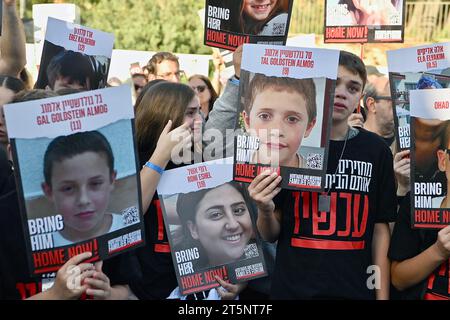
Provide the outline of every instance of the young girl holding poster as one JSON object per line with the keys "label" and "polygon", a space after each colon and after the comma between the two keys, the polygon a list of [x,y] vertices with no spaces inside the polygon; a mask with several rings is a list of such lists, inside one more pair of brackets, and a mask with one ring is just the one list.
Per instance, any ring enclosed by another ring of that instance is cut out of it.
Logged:
{"label": "young girl holding poster", "polygon": [[[49,273],[38,276],[30,276],[25,238],[20,214],[18,193],[12,171],[5,170],[9,165],[5,154],[0,154],[0,166],[2,174],[0,181],[0,206],[0,223],[1,261],[0,270],[9,276],[7,280],[0,289],[0,298],[5,299],[34,299],[45,300],[86,299],[88,294],[92,299],[124,299],[128,298],[127,280],[120,266],[127,265],[127,273],[132,266],[128,254],[123,254],[95,264],[91,263],[93,253],[85,252],[72,257],[55,273]],[[43,98],[56,96],[52,91],[32,91],[15,98],[15,102],[20,102],[34,100],[31,96]],[[73,280],[77,276],[86,283],[81,286],[70,286],[70,276]],[[77,269],[81,274],[74,273],[72,267]],[[8,127],[13,128],[15,123],[11,122]]]}

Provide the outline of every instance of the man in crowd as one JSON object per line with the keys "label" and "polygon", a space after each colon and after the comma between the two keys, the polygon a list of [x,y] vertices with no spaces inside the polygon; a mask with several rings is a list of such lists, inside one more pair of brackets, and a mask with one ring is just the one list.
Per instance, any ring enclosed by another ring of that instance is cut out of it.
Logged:
{"label": "man in crowd", "polygon": [[147,64],[145,68],[148,73],[148,81],[157,79],[161,79],[172,82],[179,83],[181,76],[182,72],[179,65],[178,57],[173,54],[169,52],[159,52],[154,54]]}

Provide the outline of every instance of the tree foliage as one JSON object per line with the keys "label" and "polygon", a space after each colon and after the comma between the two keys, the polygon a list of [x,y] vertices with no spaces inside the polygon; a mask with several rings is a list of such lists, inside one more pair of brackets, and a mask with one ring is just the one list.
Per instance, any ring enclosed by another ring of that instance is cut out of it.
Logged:
{"label": "tree foliage", "polygon": [[[196,0],[73,0],[64,2],[77,4],[80,8],[82,24],[92,28],[114,33],[115,37],[115,49],[121,49],[155,51],[168,51],[180,53],[201,53],[206,54],[211,53],[211,49],[203,45],[203,27],[198,12],[204,6],[205,2]],[[31,15],[31,4],[35,3],[52,3],[56,1],[42,0],[33,0],[28,9],[30,17]]]}

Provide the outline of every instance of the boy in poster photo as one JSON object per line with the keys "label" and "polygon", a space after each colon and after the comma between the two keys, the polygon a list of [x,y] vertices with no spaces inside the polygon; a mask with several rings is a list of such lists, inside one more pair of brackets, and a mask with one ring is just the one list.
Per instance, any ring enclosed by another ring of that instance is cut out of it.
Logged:
{"label": "boy in poster photo", "polygon": [[110,144],[102,134],[96,131],[89,131],[66,136],[57,137],[48,146],[44,156],[44,174],[45,180],[42,184],[42,188],[46,196],[53,204],[57,214],[62,215],[64,228],[53,233],[54,247],[63,246],[97,237],[125,227],[124,222],[121,215],[107,212],[111,193],[114,188],[117,173],[114,169],[114,157]]}
{"label": "boy in poster photo", "polygon": [[317,112],[316,99],[316,88],[312,79],[302,79],[271,77],[256,73],[249,85],[245,99],[243,115],[246,130],[260,138],[260,147],[256,156],[257,163],[268,164],[300,168],[308,167],[299,151],[303,138],[308,137],[315,125]]}

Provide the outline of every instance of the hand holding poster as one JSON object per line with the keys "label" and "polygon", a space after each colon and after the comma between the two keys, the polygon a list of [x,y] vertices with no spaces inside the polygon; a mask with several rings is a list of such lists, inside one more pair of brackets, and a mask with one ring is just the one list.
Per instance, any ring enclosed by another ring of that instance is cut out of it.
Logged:
{"label": "hand holding poster", "polygon": [[404,0],[326,0],[325,5],[325,16],[324,39],[325,43],[332,43],[355,42],[362,43],[369,42],[403,42],[404,32]]}
{"label": "hand holding poster", "polygon": [[255,222],[256,218],[246,190],[241,184],[232,181],[232,167],[231,158],[206,162],[166,171],[161,178],[158,188],[158,193],[162,207],[166,229],[169,239],[171,250],[179,287],[172,292],[171,297],[175,297],[206,290],[220,286],[215,277],[216,275],[227,282],[236,283],[264,276],[267,274],[260,241],[257,235]]}
{"label": "hand holding poster", "polygon": [[55,91],[61,88],[67,87],[87,90],[91,90],[105,87],[111,58],[114,40],[113,34],[103,32],[49,17],[38,77],[35,87],[42,89],[49,88]]}
{"label": "hand holding poster", "polygon": [[269,0],[265,1],[257,0],[241,0],[237,1],[221,0],[206,0],[205,21],[205,30],[204,43],[210,46],[232,50],[245,43],[255,43],[276,44],[281,45],[285,44],[288,32],[293,0]]}
{"label": "hand holding poster", "polygon": [[128,86],[118,87],[7,105],[3,108],[11,142],[22,212],[24,231],[30,266],[33,274],[55,271],[72,257],[87,250],[93,253],[91,261],[108,258],[143,243],[141,207],[133,133],[133,121],[134,115]]}
{"label": "hand holding poster", "polygon": [[239,125],[247,132],[237,136],[235,144],[235,154],[234,177],[235,181],[250,182],[262,171],[268,168],[282,174],[281,188],[319,190],[323,188],[327,164],[327,154],[332,111],[332,101],[329,93],[334,91],[334,81],[337,75],[339,51],[319,49],[244,44],[240,84],[241,107],[238,115]]}
{"label": "hand holding poster", "polygon": [[[412,227],[417,228],[443,228],[450,224],[450,198],[448,194],[450,189],[450,89],[432,89],[428,90],[410,90],[411,121],[411,189]],[[435,152],[430,152],[430,146],[437,145]],[[431,176],[427,172],[434,172]],[[428,157],[428,161],[423,160]]]}
{"label": "hand holding poster", "polygon": [[394,120],[396,128],[396,137],[398,149],[402,151],[410,148],[410,105],[409,96],[410,90],[419,89],[435,89],[446,88],[450,86],[450,43],[439,43],[396,50],[387,51],[388,64],[391,93],[393,104]]}

